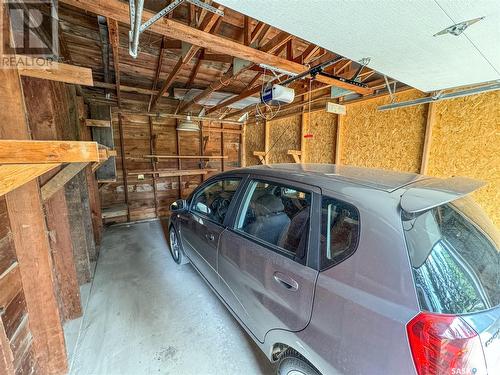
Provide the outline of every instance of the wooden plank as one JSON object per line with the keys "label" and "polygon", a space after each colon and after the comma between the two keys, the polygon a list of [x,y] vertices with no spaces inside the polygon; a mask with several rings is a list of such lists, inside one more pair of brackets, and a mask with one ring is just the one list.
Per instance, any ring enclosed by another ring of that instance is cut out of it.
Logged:
{"label": "wooden plank", "polygon": [[145,158],[149,158],[168,159],[227,159],[228,157],[229,156],[222,155],[216,156],[218,155],[212,155],[208,156],[202,155],[144,155]]}
{"label": "wooden plank", "polygon": [[[42,64],[37,64],[37,66],[33,66],[18,64],[18,70],[20,75],[25,76],[73,84],[77,84],[87,86],[93,86],[92,69],[87,68],[46,60],[46,62]],[[32,59],[30,56],[17,56],[17,58],[24,59]],[[41,59],[38,56],[37,59]]]}
{"label": "wooden plank", "polygon": [[[54,291],[51,257],[38,181],[35,179],[9,192],[5,197],[12,235],[24,292],[29,319],[29,327],[26,323],[26,328],[33,338],[33,350],[37,365],[37,372],[41,374],[55,374],[66,373],[68,369],[63,330]],[[0,137],[7,139],[26,140],[30,138],[29,125],[26,118],[24,97],[17,69],[0,69],[0,92],[9,94],[0,97]],[[0,43],[1,47],[10,39],[7,34]],[[9,25],[8,15],[4,14],[3,25]]]}
{"label": "wooden plank", "polygon": [[[156,144],[156,136],[154,133],[154,129],[152,117],[148,117],[149,131],[149,150],[151,154],[155,154]],[[153,188],[155,212],[155,216],[159,218],[158,211],[158,205],[157,182],[157,175],[153,173]],[[159,159],[153,157],[151,160],[151,166],[154,172],[157,170],[157,160]]]}
{"label": "wooden plank", "polygon": [[17,261],[6,270],[0,275],[0,311],[5,310],[7,306],[16,296],[22,288],[21,278]]}
{"label": "wooden plank", "polygon": [[0,318],[0,373],[7,375],[14,375],[15,371],[13,365],[14,357],[3,325]]}
{"label": "wooden plank", "polygon": [[128,175],[126,165],[126,158],[125,149],[124,136],[122,120],[122,116],[120,113],[118,116],[119,135],[120,139],[121,162],[122,168],[122,174],[124,190],[125,202],[128,208],[127,221],[130,221],[130,210],[129,206],[128,185],[127,177]]}
{"label": "wooden plank", "polygon": [[83,162],[92,162],[99,161],[99,157],[98,146],[96,142],[62,141],[43,141],[21,140],[0,140],[0,164],[36,164],[47,163],[51,164],[56,163]]}
{"label": "wooden plank", "polygon": [[245,123],[242,127],[242,133],[240,139],[240,166],[242,167],[246,167],[246,155],[247,151],[246,146],[246,125]]}
{"label": "wooden plank", "polygon": [[219,170],[211,167],[206,169],[180,170],[174,170],[172,169],[166,170],[148,171],[140,171],[128,172],[128,176],[147,175],[151,175],[156,174],[160,177],[179,177],[183,176],[202,175],[206,174],[210,172],[215,172]]}
{"label": "wooden plank", "polygon": [[269,164],[270,154],[269,156],[270,148],[270,125],[269,121],[265,120],[264,119],[265,131],[265,148],[264,152],[265,152],[264,158],[265,164]]}
{"label": "wooden plank", "polygon": [[435,107],[435,103],[431,102],[428,105],[426,123],[425,135],[423,148],[422,155],[420,170],[420,174],[426,174],[428,170],[429,159],[432,141],[432,136],[433,126],[435,122],[436,112]]}
{"label": "wooden plank", "polygon": [[119,29],[118,24],[116,20],[108,17],[107,21],[109,36],[109,40],[112,47],[114,67],[115,79],[116,91],[118,108],[121,106],[120,76],[120,68],[119,45]]}
{"label": "wooden plank", "polygon": [[119,204],[112,207],[104,208],[102,210],[102,219],[107,219],[119,217],[128,215],[128,209],[127,205],[123,204]]}
{"label": "wooden plank", "polygon": [[[112,126],[111,128],[91,127],[92,134],[92,138],[100,144],[105,146],[113,150],[115,146]],[[110,155],[110,156],[99,168],[96,172],[97,180],[116,180],[117,171],[116,170],[116,157]],[[111,121],[111,110],[109,105],[97,104],[92,103],[89,107],[90,111],[90,118]]]}
{"label": "wooden plank", "polygon": [[110,128],[111,126],[111,121],[109,120],[88,119],[87,119],[85,119],[85,126],[92,127],[106,127]]}
{"label": "wooden plank", "polygon": [[[161,22],[157,22],[150,27],[149,31],[174,39],[178,39],[196,46],[205,48],[217,53],[221,53],[247,60],[257,64],[266,64],[287,71],[294,73],[301,73],[307,70],[306,66],[297,63],[244,45],[227,39],[186,25],[168,18],[163,18]],[[100,15],[113,18],[120,22],[129,25],[130,23],[128,4],[115,0],[100,1],[86,0],[61,0],[61,2]],[[348,89],[363,94],[370,94],[372,90],[363,88],[326,77],[318,75],[316,79],[321,82]],[[153,16],[153,12],[144,10],[143,15],[143,21],[145,21]],[[256,38],[259,36],[257,32]]]}
{"label": "wooden plank", "polygon": [[[138,87],[134,87],[121,84],[120,85],[120,91],[123,92],[140,94],[147,95],[156,95],[158,92],[158,90]],[[112,83],[108,83],[104,82],[94,81],[94,87],[102,88],[107,89],[116,90],[116,84]],[[164,93],[163,97],[166,97],[170,94]]]}
{"label": "wooden plank", "polygon": [[0,165],[0,196],[5,194],[35,179],[45,173],[59,166],[59,163],[53,163],[51,164],[20,164]]}
{"label": "wooden plank", "polygon": [[342,134],[344,130],[344,115],[337,115],[337,129],[336,133],[335,152],[335,162],[336,166],[341,164],[342,150]]}
{"label": "wooden plank", "polygon": [[[45,199],[42,193],[49,240],[54,267],[54,281],[60,316],[64,321],[81,316],[80,292],[73,257],[73,248],[71,238],[67,203],[63,189],[54,189],[51,193],[51,199]],[[68,130],[69,124],[68,119],[77,120],[71,106],[74,93],[64,84],[59,82],[53,82],[25,77],[23,81],[23,87],[28,118],[30,125],[32,137],[37,140],[54,140],[61,139]],[[47,181],[52,182],[56,181],[60,172],[54,177],[51,172],[40,177],[39,181],[46,188]],[[69,164],[68,168],[72,167],[77,164]],[[82,163],[84,167],[87,163]]]}
{"label": "wooden plank", "polygon": [[53,177],[48,181],[41,187],[41,192],[42,200],[45,201],[49,199],[58,191],[84,168],[87,166],[87,163],[73,163],[66,166]]}

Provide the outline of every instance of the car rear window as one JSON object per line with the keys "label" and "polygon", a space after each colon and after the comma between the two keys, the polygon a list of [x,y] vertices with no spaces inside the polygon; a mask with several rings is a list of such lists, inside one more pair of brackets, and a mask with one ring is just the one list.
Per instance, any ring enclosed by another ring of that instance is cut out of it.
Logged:
{"label": "car rear window", "polygon": [[500,304],[500,260],[498,231],[477,204],[470,198],[462,198],[454,202],[442,205],[419,214],[411,214],[403,213],[403,227],[420,305],[423,310],[440,313],[459,314],[476,312],[490,309]]}

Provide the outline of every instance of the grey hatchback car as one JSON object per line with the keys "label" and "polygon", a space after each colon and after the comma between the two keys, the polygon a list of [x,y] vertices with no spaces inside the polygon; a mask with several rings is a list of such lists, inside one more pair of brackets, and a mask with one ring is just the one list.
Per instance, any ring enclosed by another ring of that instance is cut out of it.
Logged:
{"label": "grey hatchback car", "polygon": [[271,361],[276,362],[278,375],[347,374],[474,374],[500,374],[500,236],[494,225],[468,195],[481,186],[481,182],[465,178],[440,179],[414,174],[326,164],[279,164],[233,170],[210,178],[197,188],[187,200],[179,200],[172,205],[169,229],[171,254],[177,263],[191,263]]}

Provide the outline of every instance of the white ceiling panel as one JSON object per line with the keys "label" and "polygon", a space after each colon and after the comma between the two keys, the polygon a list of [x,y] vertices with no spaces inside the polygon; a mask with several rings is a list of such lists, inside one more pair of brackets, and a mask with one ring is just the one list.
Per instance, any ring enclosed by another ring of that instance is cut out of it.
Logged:
{"label": "white ceiling panel", "polygon": [[[500,41],[500,8],[498,0],[415,0],[411,1],[389,0],[238,0],[218,0],[218,3],[265,22],[315,44],[354,60],[371,57],[369,67],[425,92],[485,82],[500,79],[499,69]],[[469,27],[465,33],[459,36],[446,35],[434,37],[435,33],[458,22],[483,16],[487,18]]]}

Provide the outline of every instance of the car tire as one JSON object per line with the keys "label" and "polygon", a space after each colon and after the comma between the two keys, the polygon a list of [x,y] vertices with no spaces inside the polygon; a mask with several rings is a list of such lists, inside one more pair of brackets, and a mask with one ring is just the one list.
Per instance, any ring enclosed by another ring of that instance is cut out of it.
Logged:
{"label": "car tire", "polygon": [[189,261],[185,255],[183,251],[181,243],[180,243],[178,234],[174,226],[172,225],[169,230],[169,246],[171,255],[173,259],[176,263],[180,265],[189,263]]}
{"label": "car tire", "polygon": [[277,375],[321,375],[313,366],[308,363],[306,359],[293,349],[287,349],[281,356],[278,365],[277,371]]}

